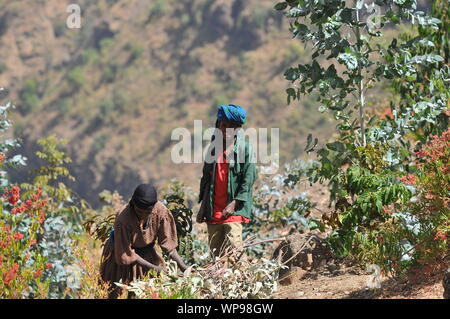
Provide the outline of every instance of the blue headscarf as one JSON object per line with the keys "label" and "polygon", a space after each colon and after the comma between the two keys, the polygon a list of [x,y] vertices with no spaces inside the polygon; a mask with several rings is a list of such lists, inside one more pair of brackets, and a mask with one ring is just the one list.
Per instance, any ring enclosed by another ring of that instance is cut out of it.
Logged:
{"label": "blue headscarf", "polygon": [[227,105],[220,105],[219,110],[218,108],[217,119],[220,120],[227,120],[236,123],[241,124],[245,124],[246,120],[246,110],[240,106],[238,105],[231,104]]}

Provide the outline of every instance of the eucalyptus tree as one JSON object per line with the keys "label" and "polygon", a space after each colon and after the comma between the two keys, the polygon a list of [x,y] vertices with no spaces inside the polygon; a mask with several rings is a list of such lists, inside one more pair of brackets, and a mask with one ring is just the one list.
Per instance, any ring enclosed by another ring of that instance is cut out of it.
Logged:
{"label": "eucalyptus tree", "polygon": [[[318,111],[330,113],[337,122],[338,138],[317,150],[318,139],[309,134],[305,151],[309,153],[315,151],[318,159],[312,167],[297,175],[306,175],[311,183],[328,181],[331,195],[329,204],[335,203],[335,210],[324,217],[324,221],[334,229],[330,240],[336,251],[343,255],[357,251],[357,247],[365,244],[373,238],[378,226],[391,218],[386,209],[389,205],[403,204],[409,201],[416,189],[402,183],[397,179],[408,167],[412,152],[408,132],[414,132],[425,142],[428,135],[442,132],[449,117],[445,113],[449,94],[448,90],[449,76],[448,60],[440,55],[448,48],[441,20],[418,9],[417,0],[356,0],[352,1],[334,0],[288,0],[275,5],[276,10],[283,11],[285,16],[290,19],[290,30],[294,39],[312,44],[313,50],[310,63],[290,67],[283,76],[293,84],[286,90],[288,103],[311,93],[317,93]],[[373,101],[367,100],[370,92],[378,93],[381,84],[392,83],[400,97],[398,105],[393,101],[389,104],[393,115],[387,119],[367,115]],[[418,32],[413,38],[395,38],[387,44],[382,40],[386,30],[405,23]],[[447,11],[433,9],[433,14],[446,16]],[[298,176],[291,176],[289,180],[299,180]]]}

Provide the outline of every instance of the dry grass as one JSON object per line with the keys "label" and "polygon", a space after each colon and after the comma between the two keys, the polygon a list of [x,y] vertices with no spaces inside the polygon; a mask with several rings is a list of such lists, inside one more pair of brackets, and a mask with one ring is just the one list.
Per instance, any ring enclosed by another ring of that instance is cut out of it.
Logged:
{"label": "dry grass", "polygon": [[[78,265],[83,271],[80,284],[81,289],[77,295],[78,298],[83,299],[108,299],[108,291],[109,285],[101,280],[99,271],[101,259],[102,247],[102,242],[93,240],[89,235],[83,235],[80,239],[78,246],[75,250],[75,255],[79,261]],[[119,299],[127,299],[127,292],[123,291],[119,297]]]}

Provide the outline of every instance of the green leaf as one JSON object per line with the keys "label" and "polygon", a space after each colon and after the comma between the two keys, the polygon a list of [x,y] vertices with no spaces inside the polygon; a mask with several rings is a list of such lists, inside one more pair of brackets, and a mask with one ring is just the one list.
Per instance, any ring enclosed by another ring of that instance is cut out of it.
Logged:
{"label": "green leaf", "polygon": [[435,55],[433,56],[435,61],[440,62],[444,61],[444,58],[442,56],[438,55]]}
{"label": "green leaf", "polygon": [[276,4],[274,7],[276,10],[281,11],[287,8],[287,4],[286,2],[283,2]]}
{"label": "green leaf", "polygon": [[[307,149],[308,147],[311,143],[312,139],[312,134],[310,134],[312,133],[308,134],[307,141]],[[305,149],[306,151],[306,148]]]}
{"label": "green leaf", "polygon": [[338,60],[339,62],[345,64],[348,69],[353,70],[357,68],[358,66],[358,62],[355,56],[349,53],[343,53],[338,56]]}
{"label": "green leaf", "polygon": [[345,147],[343,143],[337,141],[335,142],[326,144],[327,148],[334,151],[343,152],[345,151]]}
{"label": "green leaf", "polygon": [[304,151],[308,153],[314,150],[314,149],[318,142],[318,140],[319,139],[315,138],[313,143],[311,146],[312,138],[312,134],[309,134],[307,138],[307,145],[304,150]]}
{"label": "green leaf", "polygon": [[374,124],[376,122],[377,118],[377,116],[375,115],[369,120],[368,124],[369,126]]}
{"label": "green leaf", "polygon": [[378,198],[376,198],[375,204],[377,208],[377,210],[380,214],[382,211],[382,201]]}
{"label": "green leaf", "polygon": [[301,10],[298,8],[291,8],[286,14],[287,18],[288,17],[294,18],[299,17],[306,14],[305,13],[305,12]]}
{"label": "green leaf", "polygon": [[295,98],[296,94],[295,89],[293,88],[288,88],[287,90],[286,88],[286,93],[290,96],[294,96]]}
{"label": "green leaf", "polygon": [[339,16],[340,16],[341,21],[345,23],[351,23],[353,20],[353,9],[349,8],[344,8],[341,12]]}

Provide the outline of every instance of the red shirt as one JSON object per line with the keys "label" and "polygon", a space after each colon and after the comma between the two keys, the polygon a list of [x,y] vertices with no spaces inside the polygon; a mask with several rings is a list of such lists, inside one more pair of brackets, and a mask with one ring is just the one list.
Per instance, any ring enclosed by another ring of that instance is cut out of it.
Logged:
{"label": "red shirt", "polygon": [[214,184],[214,192],[213,209],[212,220],[207,221],[208,224],[219,224],[233,222],[241,222],[246,223],[250,222],[250,219],[239,215],[230,215],[227,219],[223,218],[223,211],[227,205],[228,197],[228,173],[229,163],[226,162],[225,152],[218,160],[216,164],[216,170]]}

